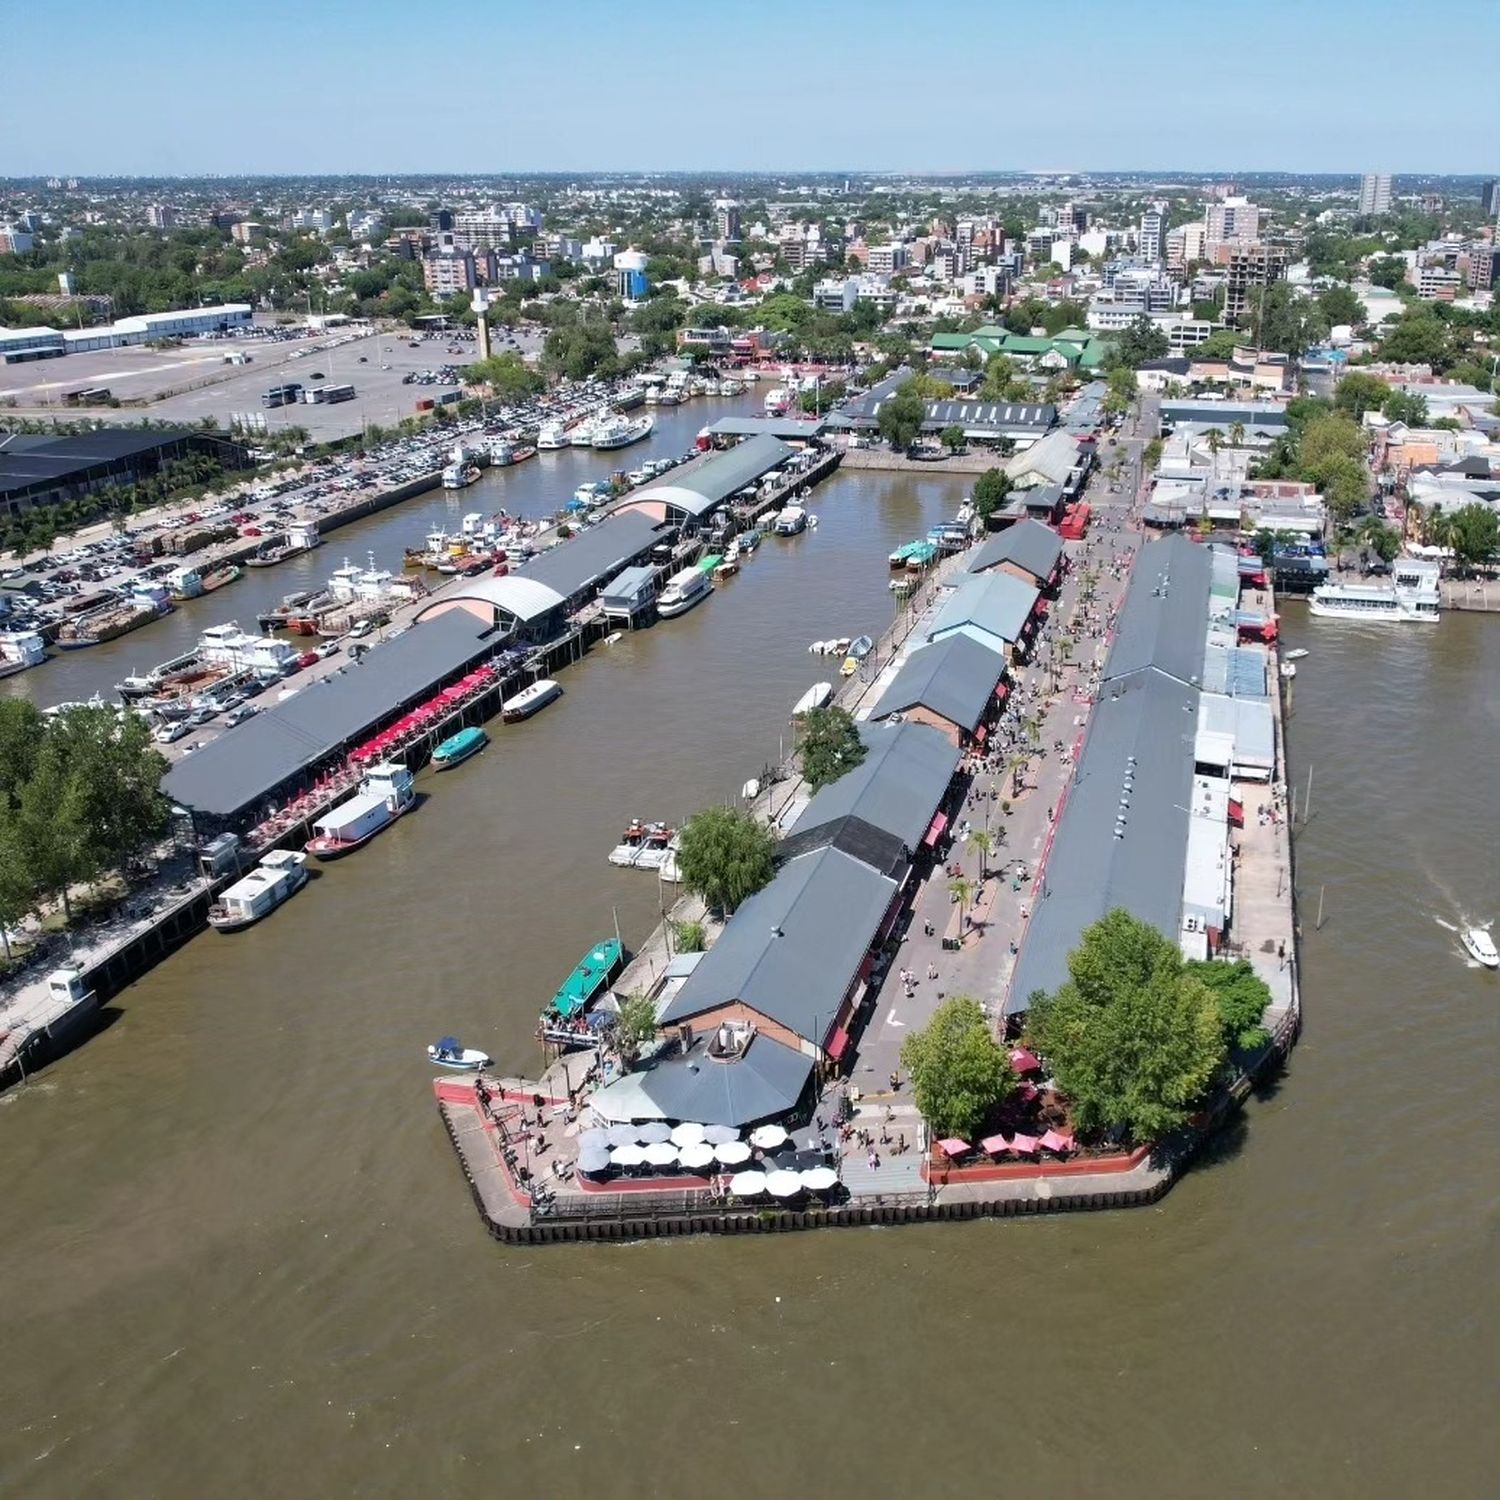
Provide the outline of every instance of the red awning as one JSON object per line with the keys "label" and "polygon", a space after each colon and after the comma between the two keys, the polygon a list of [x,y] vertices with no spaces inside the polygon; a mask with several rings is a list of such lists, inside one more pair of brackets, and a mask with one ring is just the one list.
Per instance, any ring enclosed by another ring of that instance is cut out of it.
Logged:
{"label": "red awning", "polygon": [[828,1057],[834,1061],[839,1061],[847,1047],[849,1039],[847,1030],[843,1027],[839,1027],[834,1033],[826,1049]]}
{"label": "red awning", "polygon": [[997,684],[994,695],[997,702],[1004,703],[1010,694],[1011,687],[1009,681],[1002,681]]}
{"label": "red awning", "polygon": [[1039,1070],[1041,1066],[1039,1059],[1030,1050],[1023,1048],[1016,1048],[1011,1051],[1009,1055],[1012,1068],[1019,1073],[1025,1073]]}
{"label": "red awning", "polygon": [[1035,1153],[1039,1144],[1036,1138],[1018,1133],[1011,1142],[1009,1149],[1026,1154]]}
{"label": "red awning", "polygon": [[1039,599],[1036,603],[1034,609],[1034,614],[1039,618],[1044,619],[1048,616],[1049,608],[1048,602],[1044,599]]}
{"label": "red awning", "polygon": [[939,1148],[945,1155],[951,1158],[964,1154],[972,1149],[969,1143],[959,1138],[950,1137],[938,1141]]}
{"label": "red awning", "polygon": [[977,744],[982,745],[986,743],[989,735],[989,726],[982,724],[975,729],[973,738]]}
{"label": "red awning", "polygon": [[1231,825],[1240,827],[1244,826],[1244,808],[1242,802],[1231,798],[1228,802],[1228,817]]}
{"label": "red awning", "polygon": [[1074,1149],[1074,1137],[1069,1133],[1064,1133],[1049,1129],[1041,1138],[1038,1144],[1044,1149],[1053,1152],[1060,1152]]}
{"label": "red awning", "polygon": [[981,1143],[982,1149],[989,1154],[998,1154],[1007,1150],[1011,1149],[1011,1142],[1002,1133],[984,1139]]}
{"label": "red awning", "polygon": [[948,818],[946,814],[939,812],[934,817],[923,839],[924,845],[930,847],[934,846],[948,826]]}

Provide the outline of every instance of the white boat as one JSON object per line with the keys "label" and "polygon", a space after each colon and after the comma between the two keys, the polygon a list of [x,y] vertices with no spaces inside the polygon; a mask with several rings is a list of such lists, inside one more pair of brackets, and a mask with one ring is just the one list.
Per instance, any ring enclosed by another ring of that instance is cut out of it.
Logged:
{"label": "white boat", "polygon": [[426,1050],[429,1062],[451,1069],[466,1071],[476,1071],[491,1065],[491,1058],[481,1050],[464,1047],[455,1037],[442,1037],[436,1044],[430,1044]]}
{"label": "white boat", "polygon": [[750,778],[742,785],[741,794],[742,799],[748,802],[754,800],[760,793],[760,782],[758,778]]}
{"label": "white boat", "polygon": [[1280,665],[1279,671],[1280,675],[1283,679],[1294,679],[1297,673],[1297,668],[1295,664],[1290,662],[1285,662]]}
{"label": "white boat", "polygon": [[680,842],[680,835],[674,835],[667,845],[662,861],[657,870],[658,877],[662,882],[674,884],[681,883],[682,875],[679,862]]}
{"label": "white boat", "polygon": [[789,536],[798,534],[806,528],[808,520],[806,509],[799,505],[792,504],[783,508],[775,517],[772,528],[774,534],[781,536]]}
{"label": "white boat", "polygon": [[416,799],[413,777],[407,767],[398,763],[381,763],[370,768],[354,794],[315,821],[313,837],[304,845],[306,852],[325,862],[340,858],[362,847],[413,806]]}
{"label": "white boat", "polygon": [[1311,654],[1307,648],[1295,648],[1284,653],[1285,659],[1289,661],[1297,661],[1307,657]]}
{"label": "white boat", "polygon": [[1309,612],[1315,616],[1376,623],[1411,622],[1436,623],[1440,615],[1439,563],[1402,558],[1394,564],[1392,580],[1386,584],[1368,584],[1324,583],[1315,589],[1309,601]]}
{"label": "white boat", "polygon": [[287,900],[307,883],[306,855],[299,851],[276,850],[262,858],[258,866],[226,889],[218,901],[210,907],[207,919],[210,925],[224,933],[236,932],[255,924]]}
{"label": "white boat", "polygon": [[594,434],[598,421],[598,416],[590,416],[584,418],[568,430],[568,438],[570,446],[577,447],[592,447]]}
{"label": "white boat", "polygon": [[708,596],[713,590],[712,579],[698,566],[678,571],[668,580],[657,600],[657,611],[662,618],[672,618],[687,612]]}
{"label": "white boat", "polygon": [[536,445],[539,450],[554,451],[567,448],[570,444],[565,426],[559,422],[549,422],[539,429]]}
{"label": "white boat", "polygon": [[833,694],[833,683],[824,681],[816,683],[799,698],[793,708],[793,720],[828,704]]}
{"label": "white boat", "polygon": [[502,717],[505,722],[518,722],[532,716],[561,695],[563,689],[555,680],[541,679],[522,690],[513,697],[504,701],[502,705]]}
{"label": "white boat", "polygon": [[601,450],[616,449],[636,443],[648,437],[654,429],[655,420],[649,413],[635,419],[619,417],[606,418],[594,429],[592,447]]}
{"label": "white boat", "polygon": [[476,482],[480,478],[479,470],[471,465],[450,464],[443,469],[441,477],[442,488],[453,490],[460,490]]}
{"label": "white boat", "polygon": [[1495,969],[1500,968],[1500,953],[1487,930],[1478,926],[1465,929],[1461,934],[1461,940],[1465,949],[1474,960],[1486,968]]}
{"label": "white boat", "polygon": [[769,391],[764,399],[764,410],[768,416],[778,417],[784,415],[792,404],[794,397],[792,392],[783,386],[776,386]]}

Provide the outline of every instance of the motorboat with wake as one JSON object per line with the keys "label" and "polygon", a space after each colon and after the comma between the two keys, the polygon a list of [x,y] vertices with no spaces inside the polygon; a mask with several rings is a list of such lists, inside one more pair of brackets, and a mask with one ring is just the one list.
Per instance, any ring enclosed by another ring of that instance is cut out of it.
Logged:
{"label": "motorboat with wake", "polygon": [[1500,969],[1500,954],[1490,934],[1485,928],[1475,926],[1464,929],[1460,934],[1462,943],[1467,953],[1478,963],[1488,969]]}
{"label": "motorboat with wake", "polygon": [[451,1069],[465,1071],[478,1071],[491,1065],[492,1059],[480,1049],[465,1048],[457,1038],[447,1035],[435,1043],[428,1046],[426,1050],[430,1063]]}

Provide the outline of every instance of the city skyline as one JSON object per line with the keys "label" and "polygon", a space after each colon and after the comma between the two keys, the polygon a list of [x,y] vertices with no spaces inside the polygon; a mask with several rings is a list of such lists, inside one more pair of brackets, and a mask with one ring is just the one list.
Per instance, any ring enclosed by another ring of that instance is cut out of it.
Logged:
{"label": "city skyline", "polygon": [[[1461,91],[1440,73],[1404,75],[1399,93],[1374,91],[1390,64],[1390,32],[1404,13],[1385,0],[1333,0],[1312,12],[1269,0],[1253,28],[1219,36],[1185,0],[1139,5],[1080,0],[1061,28],[1050,13],[999,13],[931,27],[888,0],[871,0],[853,31],[845,18],[780,1],[706,11],[671,0],[628,13],[587,0],[550,12],[486,11],[438,0],[415,14],[395,0],[332,1],[313,10],[269,0],[246,28],[209,33],[203,8],[175,0],[145,0],[125,13],[94,0],[62,0],[7,20],[8,62],[33,84],[0,100],[7,175],[153,176],[581,172],[1081,172],[1492,173],[1500,159],[1500,133],[1485,90]],[[1500,55],[1500,8],[1463,0],[1448,11],[1472,58]],[[1202,90],[1225,54],[1242,86],[1214,90],[1220,109],[1204,110]],[[60,48],[63,35],[87,39],[87,48]],[[37,108],[48,97],[68,108]]]}

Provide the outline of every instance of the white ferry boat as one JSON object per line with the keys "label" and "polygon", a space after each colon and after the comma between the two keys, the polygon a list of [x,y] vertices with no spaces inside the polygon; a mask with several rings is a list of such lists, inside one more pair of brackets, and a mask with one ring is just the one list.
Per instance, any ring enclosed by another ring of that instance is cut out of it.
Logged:
{"label": "white ferry boat", "polygon": [[779,417],[786,414],[793,402],[793,391],[778,385],[768,392],[764,399],[763,406],[765,412],[768,416]]}
{"label": "white ferry boat", "polygon": [[554,680],[541,679],[525,688],[511,698],[502,702],[502,717],[504,722],[510,723],[519,722],[532,716],[560,696],[562,692],[561,685]]}
{"label": "white ferry boat", "polygon": [[807,513],[804,507],[793,504],[785,507],[776,515],[772,528],[774,534],[781,536],[789,536],[798,534],[804,530],[808,523]]}
{"label": "white ferry boat", "polygon": [[1393,577],[1387,584],[1324,583],[1315,589],[1309,601],[1309,612],[1315,616],[1377,623],[1400,622],[1436,622],[1440,616],[1439,565],[1434,562],[1402,558],[1393,565]]}
{"label": "white ferry boat", "polygon": [[442,487],[449,490],[459,490],[474,484],[480,478],[479,470],[472,465],[451,464],[442,469],[441,480]]}
{"label": "white ferry boat", "polygon": [[687,612],[708,596],[714,589],[708,574],[697,566],[679,571],[668,580],[657,601],[658,614],[664,618],[671,618]]}
{"label": "white ferry boat", "polygon": [[305,851],[322,861],[337,859],[357,850],[416,804],[413,776],[406,766],[398,763],[383,763],[370,768],[356,792],[314,823],[314,837],[305,844]]}
{"label": "white ferry boat", "polygon": [[562,422],[549,422],[539,429],[536,445],[539,450],[552,451],[564,449],[570,446],[566,428]]}
{"label": "white ferry boat", "polygon": [[647,414],[635,420],[624,418],[608,418],[600,422],[594,430],[592,445],[596,450],[616,449],[633,444],[648,437],[654,429],[655,421],[651,415]]}

